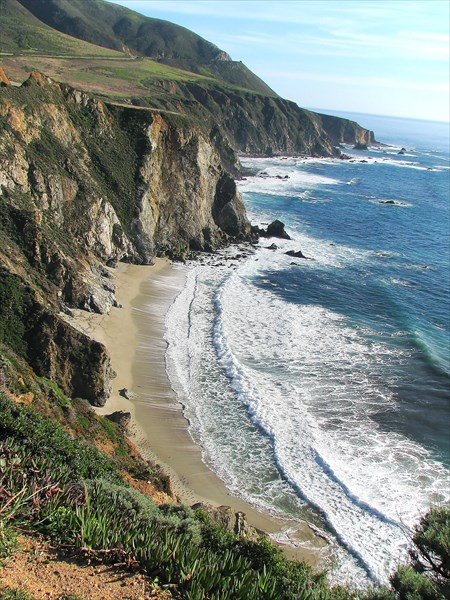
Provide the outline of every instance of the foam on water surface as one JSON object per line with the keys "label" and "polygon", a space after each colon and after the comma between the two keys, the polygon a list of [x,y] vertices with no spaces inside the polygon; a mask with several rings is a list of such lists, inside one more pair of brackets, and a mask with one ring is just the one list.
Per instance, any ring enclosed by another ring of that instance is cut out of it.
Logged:
{"label": "foam on water surface", "polygon": [[[450,499],[449,474],[433,444],[422,444],[421,429],[436,427],[429,412],[421,424],[405,417],[439,406],[442,385],[439,374],[427,388],[436,398],[422,397],[431,365],[445,360],[441,333],[449,328],[437,303],[428,304],[428,290],[443,281],[438,254],[419,252],[416,238],[411,245],[403,228],[431,221],[430,206],[440,210],[438,198],[427,198],[426,213],[416,184],[407,186],[410,177],[444,177],[438,173],[426,174],[429,165],[420,153],[409,153],[380,160],[381,149],[372,152],[378,159],[358,153],[354,163],[329,159],[245,159],[245,166],[255,174],[237,183],[246,196],[250,217],[260,225],[279,217],[285,223],[292,240],[260,240],[260,249],[234,267],[191,265],[184,290],[172,306],[167,319],[167,369],[190,424],[191,435],[201,445],[204,458],[232,491],[264,510],[298,521],[308,514],[318,528],[328,531],[338,563],[332,581],[361,584],[368,575],[373,581],[384,581],[406,553],[404,526],[411,527],[431,505]],[[391,172],[392,190],[380,188],[376,173],[379,167]],[[411,210],[386,210],[377,203],[391,198]],[[413,168],[400,186],[391,166]],[[313,260],[295,260],[284,252],[298,249]],[[428,306],[426,315],[413,312],[422,302]],[[364,218],[375,231],[364,230]],[[275,252],[266,248],[274,241],[278,248]],[[313,219],[319,214],[325,225]],[[290,539],[288,530],[280,535]],[[316,508],[316,517],[307,506]]]}
{"label": "foam on water surface", "polygon": [[254,281],[266,253],[262,248],[257,255],[243,264],[232,274],[219,268],[197,267],[190,272],[183,296],[174,305],[169,316],[169,372],[175,367],[183,384],[179,392],[195,438],[203,447],[205,458],[233,491],[262,508],[291,518],[299,515],[304,501],[316,507],[337,539],[353,555],[355,574],[361,565],[374,581],[383,581],[398,561],[407,555],[402,523],[411,524],[433,502],[450,496],[445,470],[439,468],[427,451],[398,434],[383,431],[373,416],[398,410],[386,377],[387,366],[407,359],[402,353],[370,340],[370,333],[347,326],[343,317],[319,307],[308,307],[286,304],[269,291],[255,288]]}

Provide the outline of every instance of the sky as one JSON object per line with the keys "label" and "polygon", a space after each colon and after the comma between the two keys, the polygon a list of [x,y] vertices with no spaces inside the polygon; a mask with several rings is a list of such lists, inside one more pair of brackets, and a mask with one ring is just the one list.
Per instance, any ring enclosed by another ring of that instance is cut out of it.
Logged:
{"label": "sky", "polygon": [[240,60],[280,95],[306,108],[372,114],[441,121],[450,121],[449,81],[450,77],[449,58],[450,0],[127,0],[108,0],[152,17],[167,20],[186,27],[217,45],[235,60]]}

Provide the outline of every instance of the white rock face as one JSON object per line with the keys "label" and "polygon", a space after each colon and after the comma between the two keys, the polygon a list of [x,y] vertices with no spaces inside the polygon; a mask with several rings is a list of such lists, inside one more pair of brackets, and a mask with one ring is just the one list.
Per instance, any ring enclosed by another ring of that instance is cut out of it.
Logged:
{"label": "white rock face", "polygon": [[[189,249],[214,248],[229,236],[248,230],[243,204],[231,178],[224,172],[219,155],[210,139],[209,134],[198,126],[171,122],[170,117],[155,112],[108,106],[86,94],[58,84],[35,72],[22,89],[8,90],[9,95],[0,98],[0,115],[7,125],[0,139],[0,193],[17,217],[17,210],[29,224],[26,228],[27,260],[47,274],[56,289],[54,298],[92,310],[108,311],[108,303],[114,303],[114,296],[97,274],[99,265],[124,260],[141,263],[152,263],[156,254],[163,252],[182,258]],[[22,257],[21,264],[24,274],[27,267]],[[29,87],[31,101],[25,102]]]}

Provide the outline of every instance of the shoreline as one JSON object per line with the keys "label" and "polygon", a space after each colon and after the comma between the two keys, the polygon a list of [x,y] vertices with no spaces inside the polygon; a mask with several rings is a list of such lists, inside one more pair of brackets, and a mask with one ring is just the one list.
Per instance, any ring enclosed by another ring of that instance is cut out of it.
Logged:
{"label": "shoreline", "polygon": [[[169,381],[165,365],[165,317],[170,306],[183,287],[185,279],[185,267],[174,265],[163,259],[157,259],[154,266],[141,266],[122,263],[113,271],[117,299],[123,308],[112,308],[108,316],[75,310],[71,322],[87,334],[105,345],[111,358],[112,367],[117,375],[112,381],[112,393],[104,407],[94,409],[100,414],[105,415],[119,410],[131,413],[131,422],[127,432],[128,437],[135,443],[144,459],[157,463],[170,478],[172,491],[179,501],[189,505],[201,502],[217,507],[223,505],[230,506],[233,512],[244,512],[250,525],[269,534],[282,534],[287,543],[279,543],[291,560],[303,560],[316,568],[323,560],[329,544],[304,521],[289,521],[260,512],[245,501],[231,494],[224,484],[202,460],[201,448],[192,439],[188,430],[188,424]],[[133,396],[129,400],[118,392],[125,387]]]}

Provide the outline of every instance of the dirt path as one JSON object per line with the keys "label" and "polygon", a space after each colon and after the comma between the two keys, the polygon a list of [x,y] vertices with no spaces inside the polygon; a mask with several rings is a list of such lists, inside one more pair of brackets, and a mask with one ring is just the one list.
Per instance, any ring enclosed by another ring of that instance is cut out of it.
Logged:
{"label": "dirt path", "polygon": [[153,585],[149,579],[140,573],[133,573],[123,567],[117,567],[81,557],[66,555],[37,538],[22,536],[19,542],[19,547],[14,554],[0,565],[0,591],[5,588],[20,589],[28,593],[36,600],[130,600],[167,599],[172,598],[170,594]]}

